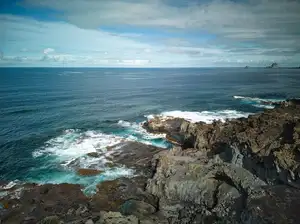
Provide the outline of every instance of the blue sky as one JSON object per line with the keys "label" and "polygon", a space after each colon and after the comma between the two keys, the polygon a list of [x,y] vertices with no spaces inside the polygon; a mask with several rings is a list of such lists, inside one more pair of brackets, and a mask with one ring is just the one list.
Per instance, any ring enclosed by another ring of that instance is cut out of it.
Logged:
{"label": "blue sky", "polygon": [[283,66],[300,66],[300,0],[212,0],[138,0],[0,0],[0,66],[39,66],[122,67],[199,67],[230,66],[264,66],[276,61]]}

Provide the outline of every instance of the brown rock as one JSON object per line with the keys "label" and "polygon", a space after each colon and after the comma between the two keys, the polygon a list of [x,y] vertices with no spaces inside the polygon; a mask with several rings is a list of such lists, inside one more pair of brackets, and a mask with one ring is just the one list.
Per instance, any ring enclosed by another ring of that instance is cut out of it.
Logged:
{"label": "brown rock", "polygon": [[98,175],[102,173],[103,173],[103,171],[91,169],[79,169],[78,171],[77,169],[77,174],[81,176],[91,176]]}

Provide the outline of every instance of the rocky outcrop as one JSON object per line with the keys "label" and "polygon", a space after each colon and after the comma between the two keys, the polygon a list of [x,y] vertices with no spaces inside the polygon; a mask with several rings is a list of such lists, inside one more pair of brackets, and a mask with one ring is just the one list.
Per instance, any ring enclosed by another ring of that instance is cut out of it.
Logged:
{"label": "rocky outcrop", "polygon": [[[191,147],[208,154],[211,159],[217,157],[224,162],[230,163],[248,170],[265,182],[274,184],[283,183],[296,187],[300,187],[300,170],[299,166],[300,162],[300,135],[299,131],[300,123],[300,111],[299,100],[291,100],[284,103],[279,107],[273,110],[267,110],[260,114],[252,115],[247,118],[237,119],[223,123],[216,121],[211,124],[199,123],[193,123],[183,120],[174,119],[177,121],[173,122],[171,118],[161,120],[157,118],[143,125],[150,131],[164,130],[169,135],[176,135],[184,149]],[[175,123],[177,125],[171,126]]]}
{"label": "rocky outcrop", "polygon": [[[114,168],[119,167],[126,167],[133,170],[142,175],[147,175],[145,176],[151,177],[153,172],[151,164],[151,158],[157,153],[164,150],[163,148],[160,148],[149,145],[147,145],[137,142],[130,141],[126,142],[123,142],[113,146],[111,146],[107,152],[95,152],[85,155],[89,157],[99,158],[99,164],[95,163],[89,165],[87,164],[82,164],[84,160],[82,158],[78,158],[69,163],[68,166],[69,168],[74,170],[80,175],[87,176],[101,174],[105,170]],[[100,163],[104,160],[105,162],[104,164]],[[86,168],[81,168],[83,166]]]}
{"label": "rocky outcrop", "polygon": [[276,63],[272,63],[271,65],[266,67],[267,68],[278,68],[280,66]]}
{"label": "rocky outcrop", "polygon": [[13,198],[9,195],[1,199],[0,203],[7,203],[8,205],[6,209],[1,211],[1,217],[2,223],[14,224],[17,223],[47,223],[46,221],[50,219],[50,217],[56,216],[55,220],[63,220],[68,221],[84,219],[93,214],[89,211],[88,198],[82,193],[80,185],[64,184],[56,185],[46,184],[48,185],[34,186],[23,189],[19,197]]}
{"label": "rocky outcrop", "polygon": [[259,187],[267,185],[266,183],[253,175],[249,171],[231,164],[210,160],[206,154],[194,149],[188,149],[183,151],[179,148],[166,152],[160,153],[156,159],[158,162],[157,167],[157,171],[154,177],[148,181],[147,191],[159,198],[159,204],[160,212],[173,221],[170,223],[208,223],[224,219],[228,223],[238,223],[241,215],[245,207],[248,196],[256,192]]}
{"label": "rocky outcrop", "polygon": [[[173,149],[167,150],[132,142],[121,143],[110,148],[109,153],[103,154],[98,152],[87,155],[97,158],[104,157],[115,166],[124,166],[136,171],[132,177],[122,178],[102,182],[97,185],[97,192],[90,197],[84,196],[79,185],[64,184],[58,185],[46,185],[40,186],[31,184],[0,189],[2,197],[0,201],[0,216],[3,223],[60,223],[111,224],[117,223],[166,224],[228,224],[254,224],[299,223],[300,215],[297,210],[300,205],[300,100],[295,99],[279,103],[276,109],[266,111],[262,113],[239,119],[229,120],[225,122],[215,121],[211,124],[189,122],[183,119],[168,117],[155,117],[142,125],[146,130],[156,133],[165,133],[168,141],[174,144]],[[74,161],[68,166],[76,170],[80,169],[79,161]],[[87,167],[84,172],[95,174],[94,167]]]}

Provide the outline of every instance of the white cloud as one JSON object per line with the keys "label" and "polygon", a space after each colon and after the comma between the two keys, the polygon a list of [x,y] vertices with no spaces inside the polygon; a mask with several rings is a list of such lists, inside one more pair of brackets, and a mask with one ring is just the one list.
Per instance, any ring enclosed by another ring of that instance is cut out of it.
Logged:
{"label": "white cloud", "polygon": [[[176,3],[185,3],[178,0],[171,1],[161,0],[113,0],[89,1],[73,0],[71,4],[69,0],[26,0],[26,7],[34,6],[48,8],[62,12],[61,16],[67,22],[42,22],[9,15],[0,15],[0,29],[5,31],[0,36],[0,48],[2,40],[6,42],[1,49],[5,54],[8,50],[10,55],[15,55],[24,45],[32,52],[40,52],[50,47],[55,51],[46,53],[48,57],[45,61],[60,63],[61,61],[87,65],[114,65],[125,64],[138,65],[139,60],[146,60],[150,63],[140,64],[155,66],[198,66],[231,65],[264,65],[275,60],[280,63],[298,65],[300,46],[300,2],[296,0],[255,0],[243,1],[215,0],[192,4],[188,4],[179,7]],[[112,27],[125,27],[129,26],[134,29],[121,32],[105,32],[100,30],[101,26]],[[150,28],[154,28],[157,33],[167,33],[155,39]],[[207,39],[206,41],[197,41],[202,38]],[[142,31],[149,28],[148,32]],[[40,59],[44,56],[40,55]]]}
{"label": "white cloud", "polygon": [[47,54],[55,52],[56,51],[52,48],[47,48],[43,50],[43,53],[47,55]]}

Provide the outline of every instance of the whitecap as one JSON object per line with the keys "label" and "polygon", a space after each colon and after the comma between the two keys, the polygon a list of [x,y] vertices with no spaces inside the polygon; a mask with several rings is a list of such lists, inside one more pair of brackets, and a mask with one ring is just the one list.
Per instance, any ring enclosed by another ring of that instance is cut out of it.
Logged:
{"label": "whitecap", "polygon": [[121,143],[124,139],[118,136],[106,134],[100,132],[92,131],[81,132],[78,130],[68,129],[61,135],[46,142],[44,147],[40,148],[33,153],[33,157],[38,157],[44,155],[49,155],[56,156],[58,160],[68,163],[77,158],[87,154],[88,153],[100,151],[105,152],[107,147],[110,147],[117,144]]}
{"label": "whitecap", "polygon": [[120,120],[117,124],[125,128],[126,128],[126,132],[122,134],[127,140],[140,142],[147,145],[152,145],[163,148],[167,148],[171,145],[165,140],[166,135],[164,134],[155,134],[147,132],[142,126],[143,122],[139,123]]}
{"label": "whitecap", "polygon": [[276,99],[268,98],[263,99],[263,98],[252,97],[242,96],[233,96],[233,98],[238,99],[240,99],[246,101],[259,102],[257,103],[268,102],[273,102],[275,103],[284,101],[285,99],[280,98]]}
{"label": "whitecap", "polygon": [[256,104],[252,106],[255,106],[253,107],[268,109],[273,109],[276,107],[272,105],[270,105]]}
{"label": "whitecap", "polygon": [[268,98],[264,99],[255,97],[251,97],[237,96],[233,96],[233,98],[241,100],[243,102],[251,105],[258,108],[270,109],[274,109],[276,107],[273,105],[267,104],[270,103],[279,103],[285,100],[286,99],[272,99]]}
{"label": "whitecap", "polygon": [[[186,120],[194,123],[199,122],[211,123],[215,120],[219,120],[223,122],[227,119],[232,119],[244,117],[248,117],[252,113],[248,113],[234,110],[230,110],[210,111],[195,112],[191,111],[183,111],[178,110],[174,111],[170,111],[164,112],[156,116],[158,116],[164,118],[172,117],[173,118],[182,118]],[[153,119],[156,115],[148,115],[147,118],[149,120]]]}

